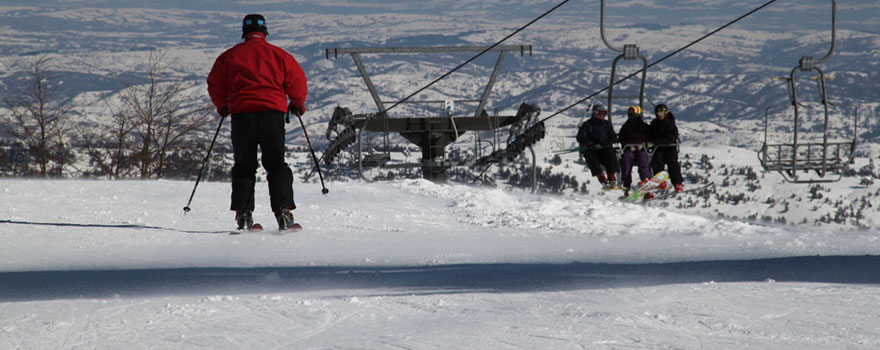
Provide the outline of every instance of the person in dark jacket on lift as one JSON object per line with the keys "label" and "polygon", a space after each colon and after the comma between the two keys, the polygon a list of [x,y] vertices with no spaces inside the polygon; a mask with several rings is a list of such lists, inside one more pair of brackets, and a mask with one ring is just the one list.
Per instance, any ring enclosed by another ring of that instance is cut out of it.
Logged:
{"label": "person in dark jacket on lift", "polygon": [[[650,123],[651,135],[651,140],[656,146],[652,161],[652,171],[656,173],[664,170],[664,167],[668,167],[668,173],[675,190],[677,193],[683,191],[683,180],[680,163],[679,164],[678,157],[679,133],[675,122],[675,118],[666,105],[661,103],[655,106],[655,114],[656,118]],[[660,186],[666,186],[665,183]]]}
{"label": "person in dark jacket on lift", "polygon": [[592,108],[592,117],[582,124],[578,130],[577,139],[582,154],[591,172],[598,180],[603,187],[612,187],[616,182],[616,174],[619,168],[617,156],[613,144],[617,142],[617,136],[610,121],[606,119],[607,111],[605,107],[600,104],[595,104]]}
{"label": "person in dark jacket on lift", "polygon": [[239,230],[255,228],[253,222],[255,174],[258,166],[257,153],[258,145],[262,153],[261,163],[267,172],[271,209],[274,213],[280,229],[294,228],[294,220],[291,210],[295,209],[293,194],[293,176],[290,168],[284,159],[285,145],[284,115],[286,111],[299,116],[306,112],[305,103],[308,93],[306,76],[295,58],[284,50],[267,42],[268,31],[265,18],[258,14],[249,14],[242,20],[242,42],[221,54],[216,60],[207,78],[208,92],[219,114],[224,118],[231,114],[231,137],[233,145],[234,163],[232,170],[232,195],[230,208],[236,212],[235,219]]}
{"label": "person in dark jacket on lift", "polygon": [[649,125],[644,122],[641,107],[637,106],[633,106],[628,109],[628,119],[621,128],[618,137],[623,150],[621,166],[621,178],[625,192],[629,190],[632,182],[632,165],[638,165],[639,185],[652,178],[647,150],[649,140],[650,130]]}

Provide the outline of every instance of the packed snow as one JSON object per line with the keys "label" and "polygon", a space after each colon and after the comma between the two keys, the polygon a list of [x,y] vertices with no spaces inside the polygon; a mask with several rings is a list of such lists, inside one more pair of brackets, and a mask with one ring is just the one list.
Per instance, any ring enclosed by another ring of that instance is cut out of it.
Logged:
{"label": "packed snow", "polygon": [[326,197],[317,183],[296,184],[297,217],[306,230],[278,235],[269,209],[265,183],[258,183],[255,218],[268,229],[262,233],[227,234],[234,228],[233,213],[228,211],[229,183],[201,182],[188,214],[182,212],[194,182],[1,179],[0,184],[0,309],[0,349],[156,348],[269,349],[432,349],[731,348],[878,348],[880,335],[875,326],[880,316],[879,234],[871,231],[835,231],[820,227],[772,226],[707,218],[669,209],[622,203],[608,197],[540,194],[410,180],[385,183],[331,182]]}

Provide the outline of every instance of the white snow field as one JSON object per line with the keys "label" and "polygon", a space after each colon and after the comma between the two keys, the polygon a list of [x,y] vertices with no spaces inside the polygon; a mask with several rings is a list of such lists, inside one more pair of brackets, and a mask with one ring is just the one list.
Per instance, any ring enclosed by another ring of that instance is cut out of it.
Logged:
{"label": "white snow field", "polygon": [[[413,180],[373,184],[361,182],[327,183],[331,193],[322,197],[318,184],[296,184],[297,220],[306,227],[302,232],[280,235],[270,229],[262,233],[226,234],[233,226],[228,183],[201,183],[188,215],[182,215],[193,181],[113,181],[0,179],[0,349],[713,349],[880,349],[880,232],[834,231],[820,227],[770,226],[713,219],[662,209],[579,195],[541,195]],[[256,219],[269,229],[274,227],[264,183],[258,183]]]}

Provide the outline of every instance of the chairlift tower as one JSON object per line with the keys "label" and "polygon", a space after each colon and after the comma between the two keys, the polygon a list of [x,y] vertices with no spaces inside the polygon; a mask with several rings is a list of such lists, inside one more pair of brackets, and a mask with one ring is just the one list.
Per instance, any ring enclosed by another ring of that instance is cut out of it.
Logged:
{"label": "chairlift tower", "polygon": [[[519,52],[521,56],[532,52],[532,45],[499,45],[486,51],[499,52],[497,61],[480,98],[469,100],[453,100],[383,101],[364,64],[361,55],[370,54],[384,55],[391,54],[435,54],[485,51],[487,47],[477,46],[403,47],[381,48],[327,48],[324,55],[328,59],[348,54],[352,57],[377,108],[377,112],[354,114],[347,108],[336,107],[326,135],[329,140],[335,131],[338,135],[331,142],[323,157],[328,164],[346,147],[357,142],[357,152],[358,171],[363,179],[372,181],[365,173],[366,168],[396,169],[407,168],[421,168],[423,177],[436,182],[446,182],[447,170],[454,166],[469,166],[477,163],[453,164],[446,160],[446,147],[454,142],[467,131],[487,131],[509,126],[518,130],[524,122],[536,121],[541,109],[523,102],[515,116],[491,116],[484,110],[507,53]],[[389,136],[392,132],[397,133],[421,149],[422,157],[421,163],[393,163],[389,149]],[[439,104],[444,106],[442,115],[435,117],[391,117],[385,104]],[[384,152],[363,154],[363,132],[383,134]],[[453,104],[476,103],[477,107],[471,116],[454,117],[450,112]],[[345,126],[343,131],[336,130],[339,125]],[[530,143],[536,142],[538,138],[535,134]],[[499,146],[497,142],[492,147]]]}

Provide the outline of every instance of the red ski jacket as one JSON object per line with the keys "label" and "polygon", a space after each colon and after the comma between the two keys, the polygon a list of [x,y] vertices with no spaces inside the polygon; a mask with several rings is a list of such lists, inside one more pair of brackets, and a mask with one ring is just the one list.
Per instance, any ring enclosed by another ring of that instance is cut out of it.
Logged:
{"label": "red ski jacket", "polygon": [[244,42],[240,43],[226,51],[217,58],[207,79],[209,95],[218,112],[225,106],[230,114],[275,110],[284,112],[288,110],[287,98],[304,113],[307,94],[307,80],[304,72],[294,57],[284,50],[267,42],[263,33],[255,32],[247,34]]}

